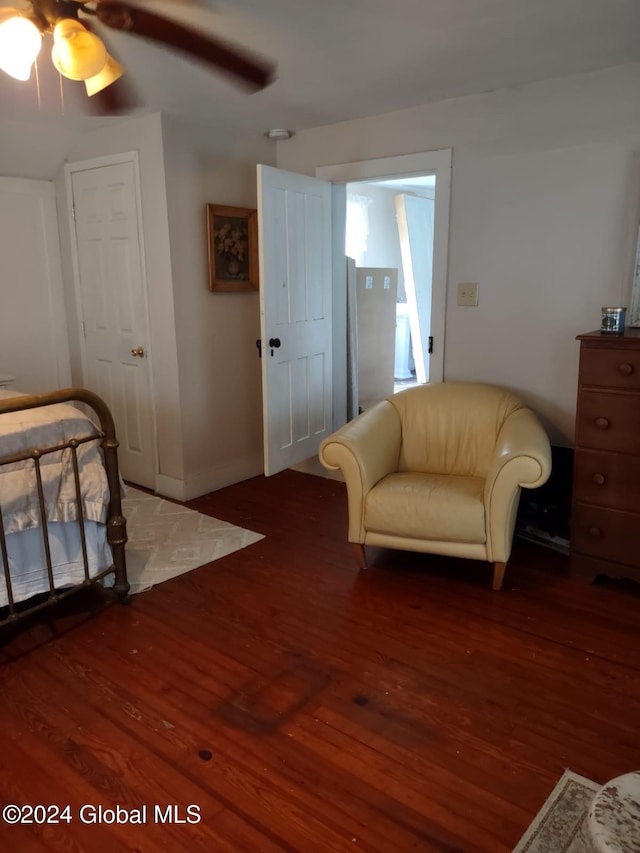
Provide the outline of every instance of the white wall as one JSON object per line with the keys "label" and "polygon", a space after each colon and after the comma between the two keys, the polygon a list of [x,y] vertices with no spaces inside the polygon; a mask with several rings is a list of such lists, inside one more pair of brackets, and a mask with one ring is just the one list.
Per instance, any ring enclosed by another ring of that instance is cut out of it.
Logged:
{"label": "white wall", "polygon": [[71,385],[70,363],[64,303],[54,187],[51,181],[1,177],[0,182],[0,255],[2,262],[2,309],[0,313],[0,373],[13,377],[16,390],[32,393],[44,393]]}
{"label": "white wall", "polygon": [[[319,166],[453,147],[452,195],[444,379],[472,379],[500,383],[520,393],[543,417],[553,441],[572,444],[576,393],[578,346],[574,335],[599,327],[601,305],[628,303],[639,212],[640,172],[637,153],[640,148],[640,63],[425,106],[300,132],[291,140],[278,144],[278,167],[313,175]],[[460,308],[455,305],[455,287],[458,280],[479,282],[479,308]]]}
{"label": "white wall", "polygon": [[395,205],[395,200],[398,190],[386,188],[364,183],[350,183],[347,190],[370,199],[368,208],[369,236],[365,250],[358,266],[367,267],[389,267],[398,269],[398,296],[404,296],[404,280]]}
{"label": "white wall", "polygon": [[254,133],[213,130],[163,117],[163,131],[176,328],[186,491],[189,498],[259,474],[263,472],[261,375],[255,340],[260,337],[259,292],[220,293],[208,291],[208,279],[205,205],[209,203],[245,207],[256,207],[256,163],[275,163],[275,144]]}
{"label": "white wall", "polygon": [[41,124],[0,119],[0,175],[36,179],[53,180],[62,162],[73,143],[74,128],[70,126],[60,126],[48,124],[44,130]]}

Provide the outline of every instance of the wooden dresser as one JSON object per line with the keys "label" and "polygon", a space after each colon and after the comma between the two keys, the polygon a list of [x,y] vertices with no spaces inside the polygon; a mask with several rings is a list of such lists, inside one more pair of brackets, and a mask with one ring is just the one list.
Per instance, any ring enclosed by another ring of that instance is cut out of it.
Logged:
{"label": "wooden dresser", "polygon": [[571,575],[591,581],[599,574],[640,580],[640,329],[626,328],[624,335],[602,334],[598,331],[580,335],[580,364],[576,424],[571,535]]}

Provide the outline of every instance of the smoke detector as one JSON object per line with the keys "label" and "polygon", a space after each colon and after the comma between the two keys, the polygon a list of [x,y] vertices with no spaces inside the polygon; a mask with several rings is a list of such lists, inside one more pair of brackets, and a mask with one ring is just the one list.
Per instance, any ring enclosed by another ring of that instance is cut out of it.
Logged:
{"label": "smoke detector", "polygon": [[266,131],[264,135],[269,139],[278,141],[291,139],[295,135],[295,131],[287,129],[279,128],[274,128]]}

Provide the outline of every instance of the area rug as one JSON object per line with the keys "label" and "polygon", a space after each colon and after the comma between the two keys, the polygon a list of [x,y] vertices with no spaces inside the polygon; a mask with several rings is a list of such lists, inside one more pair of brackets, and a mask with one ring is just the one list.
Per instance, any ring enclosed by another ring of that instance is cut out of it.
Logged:
{"label": "area rug", "polygon": [[122,502],[123,514],[127,520],[127,530],[128,540],[126,548],[127,572],[132,594],[143,592],[158,584],[239,550],[263,539],[263,535],[205,515],[172,502],[127,486],[127,493]]}
{"label": "area rug", "polygon": [[581,839],[581,829],[593,796],[602,786],[586,778],[567,770],[563,775],[547,799],[531,825],[512,853],[584,853],[584,843]]}

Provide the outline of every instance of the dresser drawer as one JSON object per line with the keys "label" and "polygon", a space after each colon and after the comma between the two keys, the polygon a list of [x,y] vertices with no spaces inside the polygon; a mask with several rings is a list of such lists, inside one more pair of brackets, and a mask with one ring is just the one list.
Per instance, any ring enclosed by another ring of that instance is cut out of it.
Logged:
{"label": "dresser drawer", "polygon": [[622,394],[583,390],[579,397],[576,427],[576,446],[632,454],[640,454],[640,394]]}
{"label": "dresser drawer", "polygon": [[600,508],[576,502],[572,518],[571,541],[572,551],[598,558],[636,567],[640,567],[640,516],[632,513]]}
{"label": "dresser drawer", "polygon": [[640,568],[592,557],[574,552],[572,552],[570,564],[570,573],[572,577],[584,580],[591,583],[600,574],[616,578],[631,578],[636,580],[640,580]]}
{"label": "dresser drawer", "polygon": [[640,350],[603,347],[591,348],[582,346],[580,354],[580,383],[584,385],[593,385],[617,388],[640,389]]}
{"label": "dresser drawer", "polygon": [[580,502],[621,509],[640,514],[640,458],[614,453],[577,449],[575,453],[574,468],[574,499]]}

